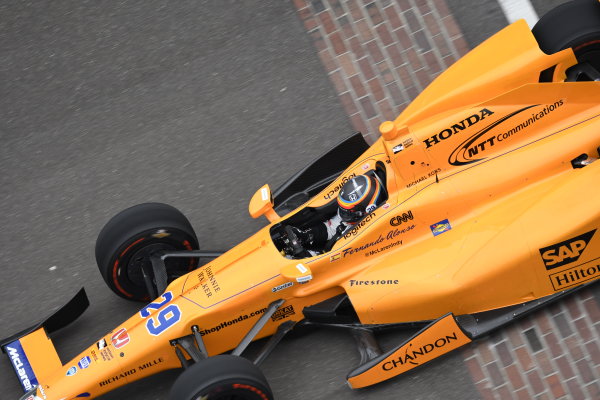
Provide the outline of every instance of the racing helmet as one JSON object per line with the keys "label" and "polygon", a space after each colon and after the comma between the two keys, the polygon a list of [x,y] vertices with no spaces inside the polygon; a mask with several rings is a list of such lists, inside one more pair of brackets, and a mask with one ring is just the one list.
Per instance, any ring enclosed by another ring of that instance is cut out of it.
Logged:
{"label": "racing helmet", "polygon": [[360,175],[352,178],[343,185],[337,198],[339,215],[344,222],[352,224],[357,222],[376,208],[382,194],[382,190],[380,182],[373,177],[365,175]]}

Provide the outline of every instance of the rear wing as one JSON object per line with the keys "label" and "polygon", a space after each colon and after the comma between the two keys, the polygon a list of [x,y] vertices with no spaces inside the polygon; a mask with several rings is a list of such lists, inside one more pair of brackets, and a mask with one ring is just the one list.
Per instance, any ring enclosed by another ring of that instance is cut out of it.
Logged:
{"label": "rear wing", "polygon": [[42,321],[10,337],[0,340],[0,347],[3,353],[7,354],[24,390],[28,394],[35,393],[35,388],[39,385],[39,381],[58,368],[63,367],[54,346],[48,335],[68,325],[79,317],[89,306],[89,301],[83,287],[70,301]]}

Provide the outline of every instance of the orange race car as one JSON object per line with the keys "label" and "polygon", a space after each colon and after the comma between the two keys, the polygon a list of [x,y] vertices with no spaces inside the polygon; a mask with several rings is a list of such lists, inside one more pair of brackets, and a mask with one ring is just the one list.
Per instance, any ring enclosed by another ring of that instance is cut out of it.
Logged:
{"label": "orange race car", "polygon": [[[273,395],[258,366],[290,329],[304,325],[345,328],[357,337],[362,363],[347,375],[348,384],[355,389],[389,379],[440,356],[565,295],[597,281],[600,274],[600,188],[596,181],[600,176],[600,73],[600,1],[580,0],[560,6],[541,19],[531,32],[523,20],[512,24],[475,49],[437,78],[396,120],[381,124],[381,138],[369,147],[357,133],[302,170],[272,194],[267,184],[249,201],[251,217],[266,216],[270,224],[226,253],[199,250],[197,238],[187,219],[175,208],[153,202],[129,208],[111,219],[99,235],[96,247],[97,264],[110,289],[124,298],[150,303],[65,365],[60,360],[48,335],[77,318],[88,305],[84,290],[48,319],[0,342],[26,392],[22,399],[68,400],[94,398],[123,385],[167,369],[185,367],[172,389],[171,399],[273,399]],[[380,349],[373,334],[377,329],[422,326],[415,336],[391,349]],[[271,337],[253,361],[241,357],[251,340]]]}

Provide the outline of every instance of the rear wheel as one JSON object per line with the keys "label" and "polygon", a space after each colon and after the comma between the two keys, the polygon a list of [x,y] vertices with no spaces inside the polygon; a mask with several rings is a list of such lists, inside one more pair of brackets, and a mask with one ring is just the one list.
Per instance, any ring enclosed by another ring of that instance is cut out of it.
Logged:
{"label": "rear wheel", "polygon": [[596,70],[600,70],[600,2],[596,0],[575,0],[558,6],[543,16],[534,27],[532,31],[541,48],[545,53],[550,54],[572,47],[579,62],[589,62]]}
{"label": "rear wheel", "polygon": [[273,400],[272,392],[264,376],[257,366],[248,360],[241,357],[228,355],[219,355],[202,360],[183,371],[172,387],[169,397],[170,400]]}
{"label": "rear wheel", "polygon": [[[198,243],[195,233],[186,217],[174,207],[160,203],[146,203],[131,207],[114,216],[105,226],[100,233],[96,242],[95,252],[97,264],[102,275],[109,288],[120,296],[130,300],[147,301],[149,297],[142,270],[152,271],[150,255],[159,251],[198,250]],[[198,260],[193,258],[169,258],[164,261],[167,268],[167,280],[171,281],[196,267]]]}

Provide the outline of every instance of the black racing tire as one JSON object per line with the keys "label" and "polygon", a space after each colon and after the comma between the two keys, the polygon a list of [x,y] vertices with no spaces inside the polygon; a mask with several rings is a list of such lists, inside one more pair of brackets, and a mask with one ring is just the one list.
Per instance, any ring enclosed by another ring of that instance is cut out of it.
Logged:
{"label": "black racing tire", "polygon": [[[115,215],[102,229],[96,241],[95,254],[98,267],[102,276],[109,288],[118,295],[129,300],[142,301],[150,300],[141,270],[143,264],[151,266],[149,255],[156,251],[165,250],[169,251],[190,250],[198,250],[198,241],[195,233],[186,217],[178,210],[172,206],[160,203],[146,203],[131,207]],[[165,260],[169,282],[177,276],[194,269],[198,263],[198,258],[173,258]]]}
{"label": "black racing tire", "polygon": [[172,387],[169,396],[169,400],[274,400],[273,394],[266,379],[258,367],[245,358],[229,355],[218,355],[200,361],[183,371]]}
{"label": "black racing tire", "polygon": [[600,70],[600,2],[596,0],[575,0],[563,4],[553,9],[546,14],[537,22],[532,31],[542,51],[549,55],[568,48],[573,48],[579,62],[590,62],[595,68]]}

